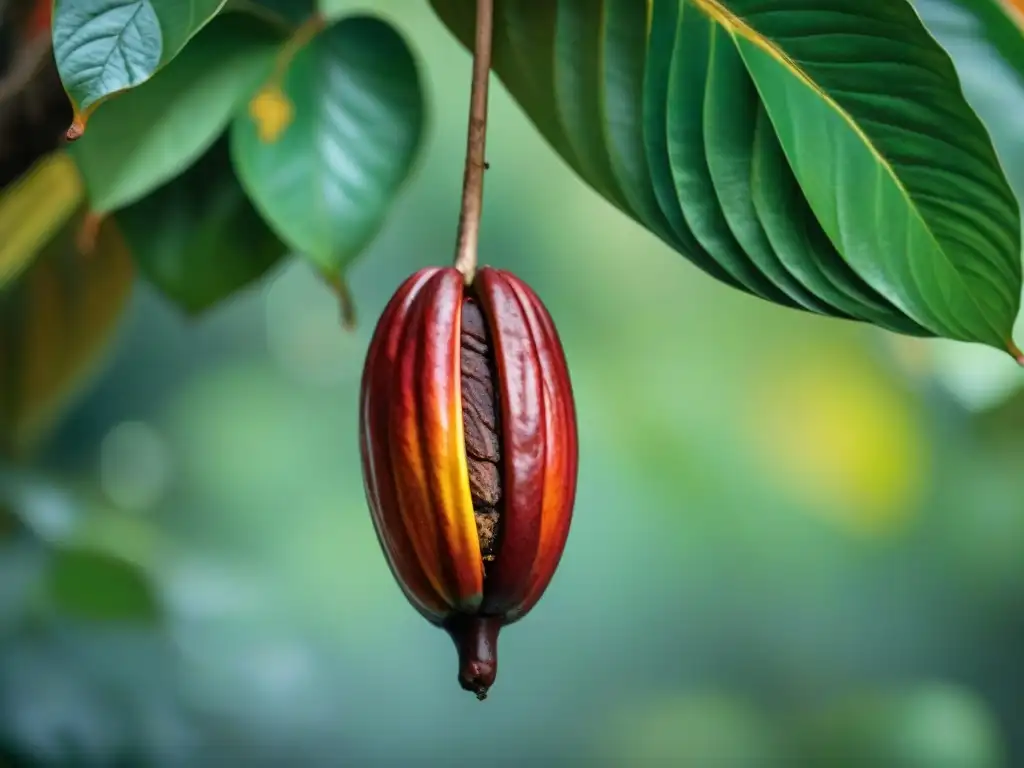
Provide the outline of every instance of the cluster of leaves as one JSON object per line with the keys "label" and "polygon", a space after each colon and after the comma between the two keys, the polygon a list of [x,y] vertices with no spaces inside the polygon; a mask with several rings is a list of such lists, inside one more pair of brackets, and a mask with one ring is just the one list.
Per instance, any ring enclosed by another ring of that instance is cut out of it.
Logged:
{"label": "cluster of leaves", "polygon": [[[713,277],[764,300],[823,315],[861,321],[900,333],[980,342],[1021,357],[1011,337],[1021,294],[1020,211],[985,127],[964,98],[952,60],[922,22],[912,0],[656,0],[647,4],[626,0],[495,0],[494,71],[549,143],[582,179],[619,209]],[[37,265],[61,241],[84,260],[60,270],[92,270],[110,293],[100,303],[113,310],[72,344],[83,363],[93,357],[125,298],[131,264],[188,313],[198,313],[259,279],[290,252],[307,259],[343,296],[342,271],[373,239],[418,160],[426,119],[421,67],[400,32],[384,19],[366,15],[332,17],[328,0],[195,0],[186,7],[172,0],[53,0],[52,56],[73,110],[72,143],[36,164],[22,181],[0,192],[0,282],[4,331],[44,323],[48,303],[61,299],[31,282],[57,279]],[[929,0],[978,19],[979,42],[1024,73],[1024,37],[1013,9],[994,0]],[[440,19],[468,49],[472,43],[476,4],[467,0],[428,0]],[[20,353],[21,367],[62,380],[74,378],[76,355],[64,356],[65,374],[22,349],[32,334],[22,331],[9,350],[0,343],[0,361],[7,369]],[[112,247],[131,256],[117,261],[118,282],[100,266]],[[73,308],[61,307],[68,328],[88,322]],[[14,404],[0,402],[0,422],[11,422]],[[24,383],[14,397],[49,391]]]}
{"label": "cluster of leaves", "polygon": [[[424,106],[417,65],[407,45],[392,27],[375,18],[358,15],[329,25],[307,4],[257,5],[215,16],[223,2],[193,3],[199,12],[183,17],[177,4],[98,3],[56,2],[52,41],[60,74],[75,107],[77,124],[87,131],[69,150],[82,176],[93,216],[115,216],[143,273],[188,311],[198,312],[259,277],[289,251],[300,252],[332,279],[372,239],[412,165],[423,129]],[[134,45],[126,43],[125,29],[140,36]]]}
{"label": "cluster of leaves", "polygon": [[[984,127],[964,99],[953,64],[906,0],[817,0],[779,6],[755,0],[660,0],[656,2],[562,0],[539,5],[521,0],[496,0],[495,71],[548,141],[584,180],[620,209],[714,277],[766,300],[817,313],[867,322],[901,333],[977,341],[1018,354],[1011,338],[1021,287],[1019,210]],[[414,161],[423,125],[423,101],[416,63],[399,34],[382,21],[360,16],[324,25],[313,5],[205,0],[184,16],[176,4],[56,0],[53,37],[58,68],[87,137],[74,150],[94,212],[117,212],[153,193],[155,198],[124,213],[129,239],[143,270],[188,308],[200,308],[261,274],[286,247],[308,256],[325,274],[334,275],[370,241]],[[470,47],[475,4],[458,0],[430,0],[439,17]],[[229,213],[191,229],[192,247],[159,236],[220,205]],[[948,0],[988,14],[993,25],[1011,21],[991,0]],[[281,243],[260,232],[252,204]],[[188,211],[196,187],[211,196]],[[227,147],[215,142],[230,123]],[[107,98],[134,88],[96,111]],[[232,166],[246,194],[235,188]]]}

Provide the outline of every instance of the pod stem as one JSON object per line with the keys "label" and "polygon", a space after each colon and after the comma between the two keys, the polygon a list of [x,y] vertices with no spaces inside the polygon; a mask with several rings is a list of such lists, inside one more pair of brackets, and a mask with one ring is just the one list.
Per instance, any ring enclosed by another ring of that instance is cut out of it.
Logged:
{"label": "pod stem", "polygon": [[462,273],[468,286],[472,283],[476,271],[480,222],[482,214],[488,103],[488,89],[492,52],[493,0],[477,0],[476,15],[476,24],[466,157],[463,182],[463,188],[454,267]]}

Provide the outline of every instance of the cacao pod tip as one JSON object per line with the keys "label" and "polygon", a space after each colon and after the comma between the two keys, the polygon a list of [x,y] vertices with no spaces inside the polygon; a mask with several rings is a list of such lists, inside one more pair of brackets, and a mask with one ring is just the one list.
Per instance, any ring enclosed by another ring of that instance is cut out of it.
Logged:
{"label": "cacao pod tip", "polygon": [[467,616],[459,616],[450,621],[447,628],[457,648],[459,657],[459,683],[464,690],[474,693],[479,701],[486,700],[489,689],[495,682],[497,671],[497,641],[502,621],[495,617]]}

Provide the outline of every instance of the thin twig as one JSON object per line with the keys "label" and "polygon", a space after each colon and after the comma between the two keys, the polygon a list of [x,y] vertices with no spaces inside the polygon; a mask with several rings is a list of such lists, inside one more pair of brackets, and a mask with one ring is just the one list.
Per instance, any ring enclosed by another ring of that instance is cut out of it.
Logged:
{"label": "thin twig", "polygon": [[454,266],[464,275],[466,284],[472,283],[477,267],[477,257],[480,223],[482,212],[484,173],[486,168],[485,159],[489,79],[491,60],[493,17],[493,0],[477,0],[476,25],[466,158],[456,252]]}

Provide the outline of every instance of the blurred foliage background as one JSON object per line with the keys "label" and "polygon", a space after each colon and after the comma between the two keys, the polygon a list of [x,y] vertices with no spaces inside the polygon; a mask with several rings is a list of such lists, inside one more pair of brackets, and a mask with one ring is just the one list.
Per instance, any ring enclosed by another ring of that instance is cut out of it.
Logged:
{"label": "blurred foliage background", "polygon": [[[3,541],[0,562],[0,765],[458,765],[474,763],[715,766],[848,765],[983,768],[1024,764],[1024,471],[1024,398],[1019,371],[1000,353],[959,344],[905,339],[842,321],[814,318],[747,297],[702,275],[578,182],[499,88],[494,87],[481,261],[514,270],[541,294],[559,327],[574,379],[581,437],[580,486],[572,534],[553,586],[527,619],[503,633],[499,681],[484,705],[459,689],[451,641],[411,611],[388,573],[365,506],[359,466],[356,404],[363,357],[376,317],[399,282],[414,269],[451,259],[458,212],[470,61],[424,4],[394,1],[373,5],[399,22],[426,66],[431,126],[422,164],[379,237],[348,273],[360,320],[356,332],[341,331],[336,300],[307,265],[293,262],[235,300],[192,320],[139,280],[104,361],[31,463],[2,466]],[[976,109],[1016,109],[1018,127],[1024,106],[984,102],[993,79],[1015,77],[994,61],[962,76]],[[1018,194],[1024,194],[1024,146],[1018,130],[993,133]]]}

